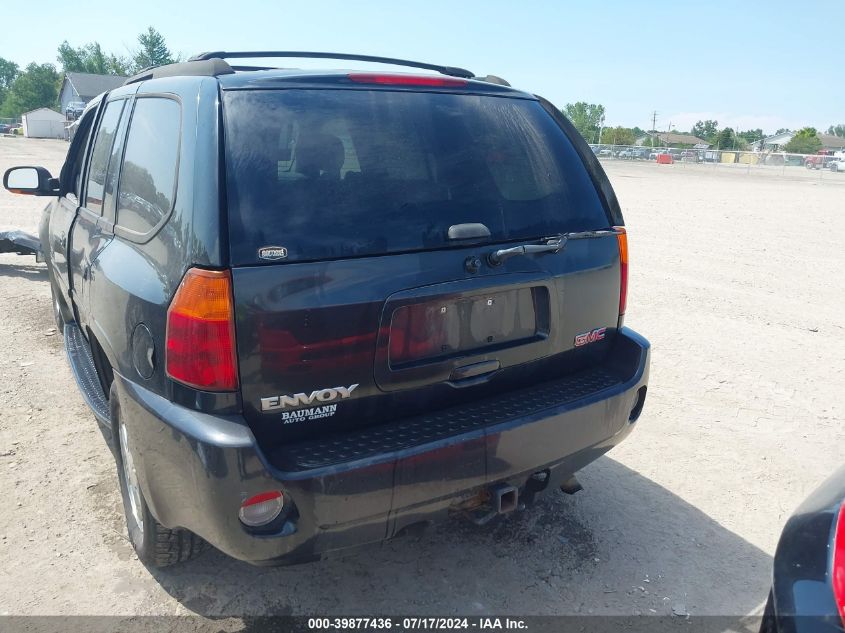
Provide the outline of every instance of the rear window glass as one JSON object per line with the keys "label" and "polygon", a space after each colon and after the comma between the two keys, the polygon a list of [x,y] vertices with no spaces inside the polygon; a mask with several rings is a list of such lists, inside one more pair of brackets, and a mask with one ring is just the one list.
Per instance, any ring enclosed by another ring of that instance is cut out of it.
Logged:
{"label": "rear window glass", "polygon": [[169,213],[174,201],[179,156],[181,109],[179,102],[168,98],[144,97],[137,99],[131,121],[120,176],[118,199],[117,225],[139,235],[148,233]]}
{"label": "rear window glass", "polygon": [[258,250],[271,246],[285,249],[287,262],[381,254],[460,246],[447,238],[450,225],[482,222],[491,231],[491,241],[519,240],[605,227],[608,221],[588,173],[565,135],[540,104],[532,100],[475,95],[377,90],[270,90],[226,92],[224,100],[231,256],[234,264],[258,262]]}

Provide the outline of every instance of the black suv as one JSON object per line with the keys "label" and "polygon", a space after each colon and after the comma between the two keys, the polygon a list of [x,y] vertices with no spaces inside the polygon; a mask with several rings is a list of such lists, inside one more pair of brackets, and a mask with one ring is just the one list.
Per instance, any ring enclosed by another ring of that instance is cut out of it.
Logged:
{"label": "black suv", "polygon": [[[545,489],[579,490],[574,473],[626,438],[644,408],[650,344],[622,325],[627,293],[627,243],[619,204],[601,167],[573,126],[546,100],[509,87],[505,81],[455,68],[365,56],[271,52],[200,54],[188,62],[146,70],[87,105],[58,180],[35,166],[9,169],[3,183],[10,191],[56,197],[44,212],[40,234],[60,326],[74,373],[116,456],[129,534],[141,560],[155,566],[189,559],[208,542],[231,556],[257,564],[294,562],[357,544],[380,541],[451,513],[480,522],[523,506]],[[223,59],[292,56],[387,62],[436,71],[429,74],[316,71],[231,66]]]}

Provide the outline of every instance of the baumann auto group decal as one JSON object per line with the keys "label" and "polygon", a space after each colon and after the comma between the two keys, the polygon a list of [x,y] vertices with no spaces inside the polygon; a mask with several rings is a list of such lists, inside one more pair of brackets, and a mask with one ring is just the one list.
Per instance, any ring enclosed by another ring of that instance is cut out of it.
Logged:
{"label": "baumann auto group decal", "polygon": [[338,404],[324,406],[292,411],[285,411],[281,413],[284,424],[288,424],[306,420],[310,421],[333,416],[336,412]]}
{"label": "baumann auto group decal", "polygon": [[[314,390],[310,394],[304,392],[291,395],[284,395],[261,398],[261,408],[263,412],[272,412],[281,411],[281,419],[286,424],[295,422],[316,420],[333,416],[337,410],[337,404],[329,404],[319,405],[321,403],[327,403],[339,399],[348,399],[359,385],[354,384],[347,387],[337,387]],[[298,408],[317,403],[318,405],[306,408]]]}

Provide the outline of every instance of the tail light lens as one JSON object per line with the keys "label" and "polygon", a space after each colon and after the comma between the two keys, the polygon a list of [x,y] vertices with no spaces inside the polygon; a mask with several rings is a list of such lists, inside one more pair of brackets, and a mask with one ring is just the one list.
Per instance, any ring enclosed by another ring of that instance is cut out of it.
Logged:
{"label": "tail light lens", "polygon": [[182,383],[199,389],[213,391],[234,391],[238,387],[231,278],[229,271],[211,271],[193,268],[187,272],[175,294],[167,313],[166,354],[166,369],[168,376]]}
{"label": "tail light lens", "polygon": [[623,316],[626,310],[628,286],[628,254],[627,235],[624,227],[613,227],[617,235],[620,263],[620,272],[621,276],[620,283],[619,311],[619,315]]}
{"label": "tail light lens", "polygon": [[843,624],[845,627],[845,501],[839,509],[837,524],[834,539],[834,545],[832,561],[832,583],[834,595]]}

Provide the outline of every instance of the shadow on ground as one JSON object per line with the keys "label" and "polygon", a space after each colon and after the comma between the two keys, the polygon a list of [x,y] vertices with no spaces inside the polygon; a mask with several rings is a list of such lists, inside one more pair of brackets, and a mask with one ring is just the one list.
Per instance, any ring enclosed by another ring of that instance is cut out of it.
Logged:
{"label": "shadow on ground", "polygon": [[36,263],[32,257],[24,256],[5,256],[0,261],[0,278],[9,277],[22,278],[37,281],[45,281],[48,279],[47,268],[43,263]]}
{"label": "shadow on ground", "polygon": [[419,537],[408,537],[351,551],[344,558],[282,568],[254,568],[214,551],[187,565],[154,572],[160,585],[189,610],[208,617],[253,615],[352,614],[476,615],[487,614],[648,614],[670,616],[674,613],[741,615],[757,610],[767,594],[772,558],[674,494],[606,456],[587,468],[581,478],[586,490],[571,498],[554,492],[520,515],[480,528],[456,520],[430,530]]}

